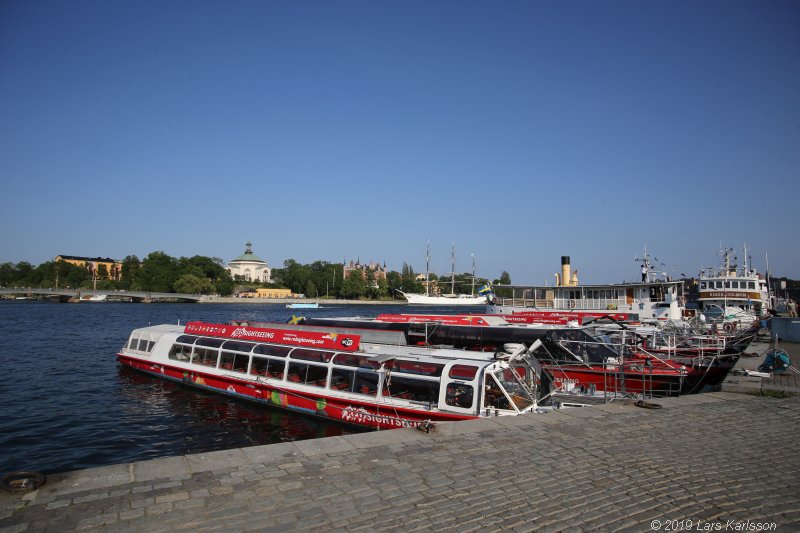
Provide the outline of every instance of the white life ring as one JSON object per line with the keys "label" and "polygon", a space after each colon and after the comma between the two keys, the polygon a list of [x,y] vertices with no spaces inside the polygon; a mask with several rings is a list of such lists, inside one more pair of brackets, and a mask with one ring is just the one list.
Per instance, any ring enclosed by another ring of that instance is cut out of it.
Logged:
{"label": "white life ring", "polygon": [[570,309],[574,309],[576,304],[574,300],[569,300],[568,305],[568,306]]}

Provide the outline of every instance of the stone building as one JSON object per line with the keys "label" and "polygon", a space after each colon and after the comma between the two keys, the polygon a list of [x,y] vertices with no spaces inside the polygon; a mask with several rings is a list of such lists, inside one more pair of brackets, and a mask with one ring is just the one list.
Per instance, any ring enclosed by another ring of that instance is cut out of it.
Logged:
{"label": "stone building", "polygon": [[98,275],[101,266],[104,266],[106,271],[106,279],[117,281],[121,280],[122,272],[122,262],[109,258],[104,258],[98,257],[94,258],[78,256],[64,255],[57,255],[54,260],[56,262],[63,261],[81,267],[86,268],[94,279],[99,279]]}
{"label": "stone building", "polygon": [[271,269],[265,261],[252,253],[252,242],[247,242],[245,253],[232,260],[231,260],[227,268],[233,278],[237,280],[236,276],[240,276],[240,279],[256,282],[270,283],[271,279]]}
{"label": "stone building", "polygon": [[345,280],[350,272],[359,272],[363,279],[367,270],[372,271],[376,286],[379,279],[386,279],[387,275],[387,271],[385,261],[383,265],[372,261],[367,265],[360,264],[360,260],[354,261],[350,259],[349,263],[343,263],[343,274],[342,278]]}

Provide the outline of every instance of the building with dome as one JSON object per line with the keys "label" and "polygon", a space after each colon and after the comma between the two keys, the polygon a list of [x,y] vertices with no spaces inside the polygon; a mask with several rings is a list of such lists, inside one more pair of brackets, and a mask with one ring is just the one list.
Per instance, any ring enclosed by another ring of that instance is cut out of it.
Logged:
{"label": "building with dome", "polygon": [[269,283],[271,280],[271,270],[266,261],[253,254],[251,242],[247,242],[245,253],[230,261],[227,269],[233,278],[237,280],[237,276],[244,280],[258,282]]}

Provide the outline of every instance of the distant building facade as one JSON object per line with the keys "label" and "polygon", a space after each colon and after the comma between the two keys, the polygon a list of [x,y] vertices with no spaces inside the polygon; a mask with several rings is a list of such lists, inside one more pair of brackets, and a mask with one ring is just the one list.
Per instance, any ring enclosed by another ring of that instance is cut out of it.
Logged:
{"label": "distant building facade", "polygon": [[103,258],[99,257],[93,258],[89,257],[65,255],[57,255],[54,260],[56,262],[62,261],[68,263],[87,269],[94,279],[99,279],[100,267],[104,265],[106,272],[104,278],[116,281],[120,281],[122,276],[122,262],[109,258]]}
{"label": "distant building facade", "polygon": [[358,272],[364,280],[366,277],[366,270],[372,271],[374,282],[376,287],[379,279],[386,279],[387,275],[387,271],[385,261],[383,265],[372,261],[367,265],[360,264],[360,260],[355,260],[357,261],[350,260],[349,263],[343,263],[343,279],[346,279],[350,272]]}
{"label": "distant building facade", "polygon": [[271,282],[271,269],[265,261],[252,253],[252,242],[247,242],[245,253],[232,260],[226,268],[234,279],[238,276],[243,280],[266,283]]}
{"label": "distant building facade", "polygon": [[293,298],[301,296],[299,295],[293,294],[290,289],[276,288],[258,288],[254,289],[247,289],[237,294],[236,296],[242,298],[271,298],[275,299],[286,298]]}

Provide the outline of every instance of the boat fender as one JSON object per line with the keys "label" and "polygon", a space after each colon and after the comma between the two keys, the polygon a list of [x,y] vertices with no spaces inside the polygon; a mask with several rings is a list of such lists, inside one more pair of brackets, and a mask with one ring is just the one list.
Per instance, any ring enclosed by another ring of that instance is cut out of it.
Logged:
{"label": "boat fender", "polygon": [[43,473],[37,472],[14,472],[4,475],[0,481],[0,487],[10,492],[25,492],[39,489],[46,481],[46,477]]}

